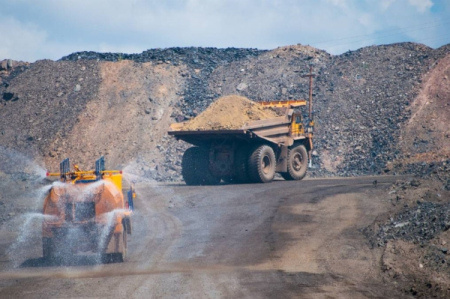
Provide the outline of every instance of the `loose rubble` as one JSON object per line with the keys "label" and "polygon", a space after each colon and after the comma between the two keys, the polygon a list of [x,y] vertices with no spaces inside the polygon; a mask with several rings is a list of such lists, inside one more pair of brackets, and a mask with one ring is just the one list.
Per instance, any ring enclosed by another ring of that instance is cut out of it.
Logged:
{"label": "loose rubble", "polygon": [[418,202],[417,206],[411,209],[407,209],[393,217],[390,222],[380,227],[379,230],[376,234],[377,246],[383,246],[390,240],[400,239],[422,244],[450,228],[450,203],[439,204],[431,202]]}
{"label": "loose rubble", "polygon": [[96,60],[99,61],[112,61],[131,60],[138,63],[153,62],[172,65],[176,66],[182,64],[187,65],[189,72],[181,75],[187,77],[187,84],[184,92],[182,94],[184,100],[178,103],[183,115],[179,117],[193,117],[208,107],[211,102],[219,96],[210,92],[208,83],[210,75],[217,67],[228,64],[234,61],[239,61],[248,59],[252,57],[256,57],[268,51],[264,50],[239,48],[226,48],[224,49],[191,47],[187,48],[175,47],[164,49],[150,49],[139,54],[111,53],[81,52],[74,53],[61,58],[62,61]]}
{"label": "loose rubble", "polygon": [[449,253],[450,235],[450,193],[443,181],[428,176],[427,180],[418,177],[405,180],[400,180],[390,187],[386,196],[391,205],[391,209],[371,225],[361,230],[367,238],[371,248],[375,251],[381,251],[380,263],[383,274],[386,280],[395,285],[406,293],[419,298],[447,298],[450,294],[450,257]]}

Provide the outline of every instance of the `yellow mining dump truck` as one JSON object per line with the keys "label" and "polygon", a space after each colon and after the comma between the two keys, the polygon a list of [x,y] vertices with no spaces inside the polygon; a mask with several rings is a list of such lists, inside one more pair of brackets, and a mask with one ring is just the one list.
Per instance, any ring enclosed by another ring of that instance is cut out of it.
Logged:
{"label": "yellow mining dump truck", "polygon": [[58,176],[60,181],[53,184],[44,201],[43,212],[45,216],[42,226],[43,258],[50,261],[66,261],[74,258],[79,253],[88,255],[93,253],[101,257],[103,262],[123,262],[127,249],[127,234],[131,234],[131,223],[130,218],[133,208],[133,199],[135,195],[133,184],[124,196],[122,189],[122,172],[115,170],[105,170],[104,158],[102,156],[96,163],[94,171],[81,171],[76,164],[72,172],[68,158],[60,163],[60,173],[47,173],[47,176]]}
{"label": "yellow mining dump truck", "polygon": [[[302,116],[297,108],[307,105],[305,100],[286,101],[262,102],[253,104],[280,110],[285,112],[280,116],[246,122],[243,126],[231,130],[232,126],[218,129],[189,129],[188,123],[175,123],[171,125],[168,134],[196,146],[187,149],[183,155],[182,164],[182,175],[187,185],[203,185],[218,184],[221,180],[238,183],[257,182],[265,183],[273,180],[275,173],[280,173],[285,180],[300,180],[304,178],[308,167],[308,162],[313,146],[313,123],[310,110],[310,120],[307,125],[303,125]],[[229,108],[225,105],[210,115],[211,123],[220,117],[220,113],[227,113]],[[252,114],[252,111],[243,111],[247,116]]]}

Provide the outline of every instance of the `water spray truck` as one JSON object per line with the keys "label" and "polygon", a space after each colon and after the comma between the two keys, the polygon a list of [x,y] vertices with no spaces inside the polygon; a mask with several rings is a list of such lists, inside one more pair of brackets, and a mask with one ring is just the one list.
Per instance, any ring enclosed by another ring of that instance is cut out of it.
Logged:
{"label": "water spray truck", "polygon": [[131,216],[133,209],[133,200],[135,196],[134,184],[126,192],[122,192],[122,171],[116,170],[106,170],[103,156],[95,162],[95,170],[81,171],[77,165],[73,165],[74,170],[71,170],[69,159],[63,160],[60,164],[60,173],[47,173],[47,177],[59,177],[60,182],[55,182],[44,200],[43,212],[46,216],[42,225],[42,232],[43,258],[50,261],[64,261],[72,258],[77,254],[95,254],[102,258],[102,262],[123,262],[127,249],[127,235],[131,235]]}

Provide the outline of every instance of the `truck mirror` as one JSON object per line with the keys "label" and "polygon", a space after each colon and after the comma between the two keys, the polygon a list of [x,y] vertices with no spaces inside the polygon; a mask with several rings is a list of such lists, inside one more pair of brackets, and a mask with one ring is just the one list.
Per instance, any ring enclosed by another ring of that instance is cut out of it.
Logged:
{"label": "truck mirror", "polygon": [[128,205],[129,210],[134,211],[134,202],[135,192],[133,187],[130,187],[130,189],[127,193]]}

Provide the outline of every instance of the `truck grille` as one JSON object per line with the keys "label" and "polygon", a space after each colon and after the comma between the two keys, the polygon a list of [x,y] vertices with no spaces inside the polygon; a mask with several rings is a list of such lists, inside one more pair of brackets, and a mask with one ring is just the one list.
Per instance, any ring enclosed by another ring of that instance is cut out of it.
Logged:
{"label": "truck grille", "polygon": [[93,202],[77,202],[75,203],[67,203],[66,205],[65,216],[65,220],[69,222],[74,222],[72,221],[79,222],[89,220],[95,217],[95,203]]}

